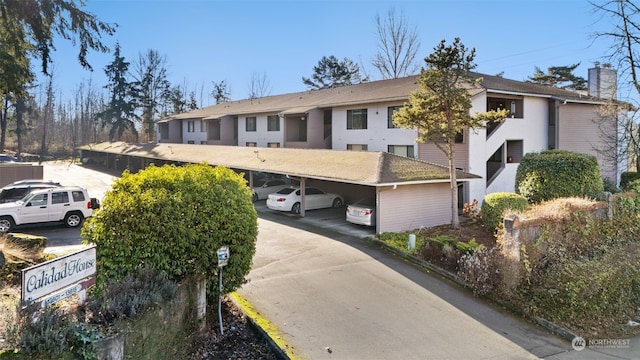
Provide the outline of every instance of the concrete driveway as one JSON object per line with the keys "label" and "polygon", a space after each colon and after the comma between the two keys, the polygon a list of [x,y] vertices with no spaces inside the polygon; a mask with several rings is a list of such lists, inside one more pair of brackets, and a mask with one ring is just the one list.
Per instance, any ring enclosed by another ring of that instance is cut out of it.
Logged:
{"label": "concrete driveway", "polygon": [[[259,231],[256,254],[249,277],[250,282],[237,291],[261,314],[278,327],[283,338],[297,358],[306,359],[633,359],[640,358],[637,337],[631,340],[631,348],[575,351],[568,342],[539,327],[521,320],[474,297],[464,289],[382,250],[362,238],[373,234],[372,229],[343,222],[344,209],[311,210],[306,219],[268,210],[261,202],[255,203],[259,213]],[[69,185],[79,185],[87,188],[91,196],[102,198],[115,178],[111,175],[66,163],[45,164],[44,176]]]}

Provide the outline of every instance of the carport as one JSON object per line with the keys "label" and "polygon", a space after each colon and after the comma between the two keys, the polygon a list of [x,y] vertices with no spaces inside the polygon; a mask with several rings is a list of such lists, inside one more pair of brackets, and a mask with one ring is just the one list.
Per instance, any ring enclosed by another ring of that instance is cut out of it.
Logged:
{"label": "carport", "polygon": [[[375,193],[376,203],[376,233],[396,231],[404,231],[450,223],[451,217],[449,178],[448,169],[444,166],[382,152],[311,149],[241,147],[235,146],[152,143],[146,144],[135,144],[120,142],[107,142],[79,147],[84,163],[119,172],[126,170],[136,172],[152,164],[159,165],[170,164],[205,163],[214,166],[223,166],[248,173],[249,187],[253,185],[253,172],[263,172],[286,175],[300,179],[301,186],[320,186],[323,190],[343,194],[347,203],[354,201],[365,192]],[[458,170],[457,179],[462,182],[481,177]],[[305,216],[304,209],[300,215]]]}

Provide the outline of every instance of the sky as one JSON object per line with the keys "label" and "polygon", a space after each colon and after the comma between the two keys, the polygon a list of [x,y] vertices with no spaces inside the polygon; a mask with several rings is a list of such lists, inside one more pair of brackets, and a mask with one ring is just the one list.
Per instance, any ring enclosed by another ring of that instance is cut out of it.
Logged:
{"label": "sky", "polygon": [[[196,92],[196,98],[203,107],[215,103],[209,95],[212,82],[226,81],[233,100],[248,98],[252,75],[265,76],[268,83],[268,96],[308,90],[301,77],[311,77],[314,67],[323,56],[346,57],[361,65],[361,74],[368,75],[371,80],[380,80],[381,76],[371,63],[378,46],[375,18],[379,14],[383,19],[391,8],[405,19],[411,28],[415,27],[420,43],[418,62],[422,67],[424,60],[444,38],[449,44],[458,36],[467,48],[476,48],[476,72],[493,75],[502,73],[505,78],[522,81],[533,75],[537,66],[545,71],[549,66],[562,66],[580,63],[574,74],[585,78],[595,61],[605,62],[610,45],[592,35],[610,25],[593,11],[593,6],[584,0],[477,0],[473,1],[403,0],[390,1],[362,0],[294,0],[280,1],[257,0],[87,0],[84,9],[105,22],[118,25],[115,35],[102,37],[103,42],[113,50],[117,42],[126,61],[135,62],[140,54],[152,49],[165,56],[170,82]],[[108,83],[103,69],[113,60],[113,54],[92,53],[87,57],[94,71],[84,70],[77,61],[78,48],[63,39],[55,39],[53,75],[58,100],[69,101],[80,83],[90,79],[95,86],[101,88]]]}

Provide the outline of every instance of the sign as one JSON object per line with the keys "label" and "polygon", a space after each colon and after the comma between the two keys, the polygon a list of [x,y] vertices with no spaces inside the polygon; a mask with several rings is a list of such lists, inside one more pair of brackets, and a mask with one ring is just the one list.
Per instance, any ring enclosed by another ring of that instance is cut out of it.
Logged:
{"label": "sign", "polygon": [[222,247],[217,251],[218,259],[218,267],[223,267],[227,265],[228,263],[229,255],[229,251],[228,247],[224,246],[226,247]]}
{"label": "sign", "polygon": [[22,270],[22,300],[23,304],[31,303],[42,297],[76,283],[96,273],[96,247],[93,246],[86,249],[30,267],[26,269]]}
{"label": "sign", "polygon": [[40,304],[42,308],[44,308],[68,297],[75,294],[80,294],[88,288],[93,285],[95,285],[95,278],[89,278],[81,282],[66,288],[56,293],[50,295],[42,299]]}

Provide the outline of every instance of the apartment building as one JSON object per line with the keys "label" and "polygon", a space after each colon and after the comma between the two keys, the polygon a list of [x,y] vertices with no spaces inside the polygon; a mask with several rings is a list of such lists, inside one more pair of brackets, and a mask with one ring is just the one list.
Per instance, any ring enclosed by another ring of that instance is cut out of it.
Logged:
{"label": "apartment building", "polygon": [[[331,89],[315,90],[228,102],[169,117],[158,123],[158,142],[249,147],[296,148],[386,152],[446,166],[446,156],[432,144],[416,142],[417,130],[396,128],[392,122],[392,112],[407,102],[409,93],[418,87],[416,75],[403,78],[377,81]],[[602,135],[603,127],[615,132],[615,119],[603,118],[598,109],[615,95],[615,71],[607,66],[589,69],[589,93],[575,92],[483,74],[473,73],[481,80],[478,87],[471,89],[472,101],[471,113],[500,108],[509,109],[509,116],[504,122],[488,125],[486,129],[469,129],[456,140],[456,165],[460,170],[482,177],[482,181],[473,181],[460,185],[460,203],[483,199],[484,194],[501,191],[514,192],[515,175],[519,161],[526,153],[554,149],[562,149],[597,156],[604,177],[617,182],[621,168],[598,150],[606,147]]]}

